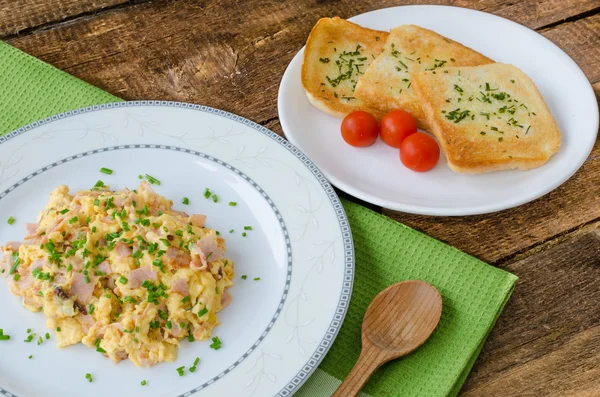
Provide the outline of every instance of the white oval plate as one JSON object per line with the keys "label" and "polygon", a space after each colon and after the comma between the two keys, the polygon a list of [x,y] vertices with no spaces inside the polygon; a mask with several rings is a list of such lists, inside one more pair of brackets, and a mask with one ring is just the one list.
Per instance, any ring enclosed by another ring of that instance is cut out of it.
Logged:
{"label": "white oval plate", "polygon": [[[53,188],[66,183],[73,191],[89,188],[100,179],[118,189],[138,186],[138,174],[150,174],[163,182],[155,190],[173,200],[177,209],[208,215],[207,226],[219,230],[226,240],[227,254],[236,264],[235,286],[231,288],[232,304],[218,315],[222,323],[213,333],[222,340],[223,346],[218,352],[209,348],[210,342],[183,342],[176,362],[160,364],[152,368],[137,368],[128,360],[116,365],[82,344],[59,350],[54,337],[40,345],[24,342],[28,327],[39,335],[54,331],[46,329],[44,315],[24,310],[19,299],[9,293],[4,279],[0,280],[0,328],[11,337],[11,341],[0,341],[0,395],[24,397],[43,396],[81,397],[132,396],[288,396],[294,393],[320,362],[335,338],[345,315],[351,292],[354,264],[352,239],[344,211],[333,189],[312,162],[295,147],[263,127],[236,115],[202,106],[180,103],[144,101],[101,105],[65,113],[30,125],[0,138],[0,242],[24,239],[26,222],[34,222]],[[191,366],[197,356],[201,359],[197,372],[178,377],[176,367]],[[221,199],[217,204],[202,197],[207,186]],[[102,166],[115,171],[109,176],[98,172]],[[241,234],[246,224],[254,227],[245,238]],[[11,227],[5,223],[10,215],[17,219]],[[190,198],[190,206],[180,204],[183,196]],[[88,383],[85,373],[91,373],[95,381]],[[231,200],[239,204],[234,207],[227,205]]]}
{"label": "white oval plate", "polygon": [[280,121],[287,138],[310,157],[336,187],[365,201],[388,208],[405,212],[429,215],[469,215],[493,212],[517,206],[535,199],[553,190],[572,176],[586,160],[595,142],[598,129],[598,108],[594,93],[588,80],[573,60],[549,40],[531,30],[509,20],[486,13],[462,8],[442,6],[404,6],[373,11],[349,19],[365,27],[387,31],[401,24],[415,24],[430,29],[466,45],[497,61],[516,65],[531,77],[543,95],[562,132],[562,147],[543,167],[527,171],[507,171],[473,175],[456,174],[448,168],[443,154],[434,170],[424,173],[413,173],[400,164],[398,151],[380,141],[368,148],[353,148],[344,142],[339,131],[341,120],[327,115],[310,106],[301,84],[300,75],[304,48],[293,58],[284,75],[279,90],[278,105]]}

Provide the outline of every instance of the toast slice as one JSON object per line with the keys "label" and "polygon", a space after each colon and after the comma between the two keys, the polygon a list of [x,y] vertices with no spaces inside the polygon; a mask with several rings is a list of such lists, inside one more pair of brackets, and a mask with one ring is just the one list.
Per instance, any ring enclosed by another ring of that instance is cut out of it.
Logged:
{"label": "toast slice", "polygon": [[366,106],[354,96],[354,91],[357,83],[369,65],[381,52],[388,35],[387,32],[368,29],[334,16],[334,18],[321,18],[313,28],[308,38],[304,54],[302,70],[302,83],[311,104],[320,110],[335,117],[343,117],[354,110],[376,111]]}
{"label": "toast slice", "polygon": [[558,127],[543,98],[533,82],[524,72],[512,65],[496,63],[482,66],[448,68],[446,73],[431,71],[422,72],[413,78],[413,86],[422,104],[429,124],[447,158],[448,165],[452,170],[462,173],[475,173],[511,169],[525,170],[541,166],[559,149],[561,137]]}
{"label": "toast slice", "polygon": [[403,25],[391,30],[386,42],[384,50],[372,63],[357,85],[355,96],[369,107],[379,108],[383,114],[396,109],[402,109],[412,114],[416,121],[419,128],[430,131],[426,119],[412,86],[413,75],[424,70],[431,70],[439,73],[451,66],[472,66],[493,63],[494,61],[463,45],[422,27],[411,25]]}

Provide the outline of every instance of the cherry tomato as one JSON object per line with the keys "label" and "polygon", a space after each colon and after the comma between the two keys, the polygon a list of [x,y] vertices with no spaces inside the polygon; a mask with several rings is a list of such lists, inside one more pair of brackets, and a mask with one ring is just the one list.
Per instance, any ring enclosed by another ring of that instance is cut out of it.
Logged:
{"label": "cherry tomato", "polygon": [[381,139],[387,144],[395,148],[399,148],[403,140],[410,135],[415,133],[417,130],[416,120],[407,112],[402,110],[395,110],[386,114],[381,121]]}
{"label": "cherry tomato", "polygon": [[440,153],[439,147],[436,141],[430,136],[424,133],[417,132],[404,139],[400,147],[400,158],[402,163],[408,168],[414,171],[421,172],[427,171],[433,168],[438,161]]}
{"label": "cherry tomato", "polygon": [[376,140],[379,133],[379,126],[376,119],[369,113],[362,111],[354,111],[346,116],[343,120],[341,126],[341,131],[343,139],[352,146],[359,147],[364,147],[372,145]]}

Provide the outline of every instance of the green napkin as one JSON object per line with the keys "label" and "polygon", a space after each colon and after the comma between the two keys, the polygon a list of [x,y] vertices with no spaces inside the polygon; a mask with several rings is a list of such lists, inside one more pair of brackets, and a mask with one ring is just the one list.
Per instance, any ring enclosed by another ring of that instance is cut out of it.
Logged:
{"label": "green napkin", "polygon": [[[343,201],[353,232],[356,257],[356,273],[352,298],[346,319],[336,340],[320,367],[296,395],[303,397],[329,396],[347,375],[360,352],[360,333],[362,318],[368,305],[377,293],[393,283],[409,279],[420,279],[432,283],[442,294],[444,305],[440,324],[430,339],[418,350],[405,358],[388,364],[379,369],[364,389],[363,396],[416,396],[454,396],[458,393],[497,318],[500,314],[515,285],[517,279],[514,275],[488,265],[449,246],[354,203]],[[0,41],[0,135],[39,119],[75,108],[121,100],[1,42]]]}

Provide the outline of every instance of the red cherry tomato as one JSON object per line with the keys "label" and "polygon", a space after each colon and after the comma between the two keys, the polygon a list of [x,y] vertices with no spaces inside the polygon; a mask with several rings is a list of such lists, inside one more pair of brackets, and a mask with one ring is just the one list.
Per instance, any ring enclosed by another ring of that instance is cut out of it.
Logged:
{"label": "red cherry tomato", "polygon": [[440,153],[439,147],[436,141],[430,136],[424,133],[417,132],[404,139],[400,147],[400,158],[402,163],[408,168],[414,171],[421,172],[427,171],[433,168],[438,161]]}
{"label": "red cherry tomato", "polygon": [[364,147],[372,145],[376,141],[379,131],[379,126],[376,119],[369,113],[362,111],[354,111],[346,116],[343,120],[341,126],[341,131],[343,139],[352,146],[359,147]]}
{"label": "red cherry tomato", "polygon": [[412,116],[408,112],[401,110],[395,110],[386,114],[381,121],[381,139],[387,144],[395,148],[399,148],[403,140],[410,135],[417,132],[417,127],[416,122]]}

